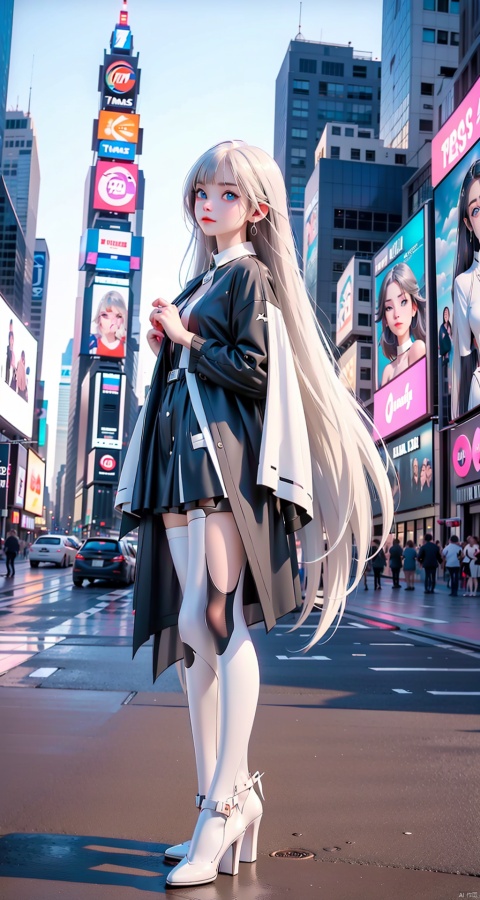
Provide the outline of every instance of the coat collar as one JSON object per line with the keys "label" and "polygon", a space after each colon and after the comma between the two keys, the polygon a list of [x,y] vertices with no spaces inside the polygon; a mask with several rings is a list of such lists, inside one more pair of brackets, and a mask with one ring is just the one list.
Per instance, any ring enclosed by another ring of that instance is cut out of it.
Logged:
{"label": "coat collar", "polygon": [[256,255],[254,247],[251,242],[246,242],[244,243],[240,243],[217,254],[212,254],[215,268],[218,268],[236,259],[251,255]]}

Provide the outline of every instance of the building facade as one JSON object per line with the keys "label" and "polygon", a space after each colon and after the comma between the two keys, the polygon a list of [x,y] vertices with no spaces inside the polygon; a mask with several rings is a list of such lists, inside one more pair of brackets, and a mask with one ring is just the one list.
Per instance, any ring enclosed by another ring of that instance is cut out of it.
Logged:
{"label": "building facade", "polygon": [[296,39],[291,41],[276,80],[274,142],[274,156],[284,176],[291,208],[291,221],[298,247],[302,247],[303,214],[305,187],[314,168],[315,151],[320,137],[327,122],[337,122],[369,128],[377,137],[379,129],[381,64],[379,60],[374,60],[371,53],[356,52],[351,46],[326,44],[319,42]]}
{"label": "building facade", "polygon": [[460,10],[460,58],[454,84],[454,104],[455,108],[459,106],[461,102],[473,86],[480,74],[480,5],[479,0],[460,0],[459,6]]}
{"label": "building facade", "polygon": [[6,116],[4,142],[1,166],[1,171],[25,237],[25,261],[24,290],[22,316],[24,321],[30,323],[34,258],[40,185],[40,172],[36,138],[34,125],[29,113],[18,111],[13,112],[9,111]]}
{"label": "building facade", "polygon": [[[387,157],[381,142],[375,142],[375,149],[370,145],[370,153],[375,152],[375,159],[367,162],[365,158],[371,138],[352,138],[339,133],[348,126],[330,123],[326,126],[317,154],[317,163],[307,185],[305,196],[304,270],[306,282],[319,322],[335,342],[337,318],[337,283],[352,255],[368,260],[381,248],[391,234],[399,228],[402,218],[402,186],[414,171],[404,164],[404,153],[388,151]],[[365,314],[371,325],[371,312]],[[382,162],[377,162],[377,153],[381,155]],[[364,140],[366,149],[361,149]]]}
{"label": "building facade", "polygon": [[383,6],[380,135],[386,146],[407,151],[407,163],[418,166],[417,155],[424,144],[430,142],[434,133],[434,98],[441,86],[444,78],[452,78],[458,64],[459,38],[459,0],[384,0]]}
{"label": "building facade", "polygon": [[3,146],[3,139],[5,124],[5,116],[7,97],[9,69],[11,48],[13,17],[14,0],[0,0],[0,161],[1,161]]}
{"label": "building facade", "polygon": [[38,340],[38,352],[37,367],[38,379],[42,374],[43,351],[49,276],[50,258],[47,244],[44,238],[36,238],[35,243],[33,273],[31,306],[29,326],[31,331]]}

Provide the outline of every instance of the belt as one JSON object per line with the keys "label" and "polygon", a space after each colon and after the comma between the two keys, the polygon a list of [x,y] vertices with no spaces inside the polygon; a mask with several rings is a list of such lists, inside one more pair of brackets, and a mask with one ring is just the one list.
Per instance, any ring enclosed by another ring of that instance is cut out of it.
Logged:
{"label": "belt", "polygon": [[176,368],[167,373],[167,383],[177,382],[183,375],[186,371],[186,368]]}

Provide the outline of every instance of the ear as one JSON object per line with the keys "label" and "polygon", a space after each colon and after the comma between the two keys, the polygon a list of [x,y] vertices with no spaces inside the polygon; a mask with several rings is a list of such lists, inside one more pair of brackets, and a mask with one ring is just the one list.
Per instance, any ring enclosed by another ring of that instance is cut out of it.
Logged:
{"label": "ear", "polygon": [[472,227],[467,217],[463,217],[465,218],[463,220],[465,225],[470,232],[472,231]]}
{"label": "ear", "polygon": [[259,203],[259,210],[254,210],[248,218],[248,222],[258,222],[267,216],[269,209],[268,205],[264,203]]}

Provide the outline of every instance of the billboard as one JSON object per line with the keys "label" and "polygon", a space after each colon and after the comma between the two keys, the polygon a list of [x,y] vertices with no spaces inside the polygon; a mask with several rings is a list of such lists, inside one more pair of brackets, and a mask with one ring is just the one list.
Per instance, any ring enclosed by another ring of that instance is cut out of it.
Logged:
{"label": "billboard", "polygon": [[455,503],[462,503],[474,501],[480,499],[480,416],[476,416],[450,431],[450,456],[452,476],[452,484],[455,490]]}
{"label": "billboard", "polygon": [[114,142],[105,140],[100,140],[98,147],[98,153],[99,157],[118,160],[125,159],[129,161],[133,161],[136,153],[136,146],[127,142],[119,141]]}
{"label": "billboard", "polygon": [[118,372],[105,373],[100,371],[95,377],[94,402],[92,432],[92,447],[111,450],[120,450],[122,446],[124,409],[125,376]]}
{"label": "billboard", "polygon": [[99,160],[96,165],[93,205],[94,209],[129,213],[135,212],[138,183],[138,165],[128,163],[122,164]]}
{"label": "billboard", "polygon": [[98,140],[127,142],[136,145],[139,138],[139,125],[140,117],[138,114],[119,112],[113,112],[109,110],[101,110],[99,113],[97,136]]}
{"label": "billboard", "polygon": [[[388,474],[392,489],[395,512],[399,513],[434,505],[433,437],[432,426],[429,422],[419,426],[396,439],[385,444],[391,463]],[[380,505],[376,496],[373,501],[373,508],[374,516],[381,513]]]}
{"label": "billboard", "polygon": [[44,297],[45,281],[46,261],[47,253],[35,250],[34,255],[33,271],[32,284],[32,298],[43,302]]}
{"label": "billboard", "polygon": [[317,279],[318,239],[318,191],[317,191],[305,211],[304,223],[304,278],[307,291],[311,298],[315,299],[316,295]]}
{"label": "billboard", "polygon": [[131,51],[133,48],[133,41],[132,34],[129,27],[116,24],[113,34],[111,45],[113,50],[119,52]]}
{"label": "billboard", "polygon": [[0,293],[0,416],[17,431],[30,439],[32,435],[35,400],[35,384],[37,353],[37,341],[11,309]]}
{"label": "billboard", "polygon": [[123,57],[116,55],[106,55],[103,67],[103,78],[102,107],[107,108],[119,108],[134,111],[138,89],[139,77],[137,57]]}
{"label": "billboard", "polygon": [[429,375],[428,371],[429,353],[428,335],[429,319],[429,285],[426,249],[429,205],[423,208],[401,229],[394,236],[374,258],[374,274],[376,305],[376,380],[377,392],[374,399],[374,422],[381,436],[385,437],[409,425],[429,412]]}
{"label": "billboard", "polygon": [[477,117],[477,108],[480,101],[480,80],[446,123],[432,143],[432,170],[435,174],[434,206],[435,210],[435,253],[437,284],[437,303],[439,382],[439,423],[442,428],[480,406],[480,317],[480,226],[478,218],[480,203],[480,128]]}
{"label": "billboard", "polygon": [[126,357],[126,339],[128,322],[129,289],[127,280],[115,279],[110,282],[103,278],[101,283],[95,282],[89,293],[91,297],[90,313],[86,311],[85,316],[91,319],[88,332],[82,342],[80,354],[107,358],[122,359]]}
{"label": "billboard", "polygon": [[336,343],[338,344],[345,339],[352,330],[353,326],[354,292],[354,276],[355,258],[352,257],[337,284],[337,306],[336,329]]}
{"label": "billboard", "polygon": [[7,496],[9,484],[10,468],[10,462],[9,458],[10,446],[8,442],[4,442],[0,444],[0,516],[5,509],[7,509]]}
{"label": "billboard", "polygon": [[45,462],[29,448],[28,453],[27,473],[24,506],[25,510],[33,515],[42,516],[43,512],[43,504],[45,473]]}
{"label": "billboard", "polygon": [[117,483],[119,478],[120,462],[120,450],[104,450],[96,448],[90,451],[88,458],[86,486],[88,486],[94,483]]}

